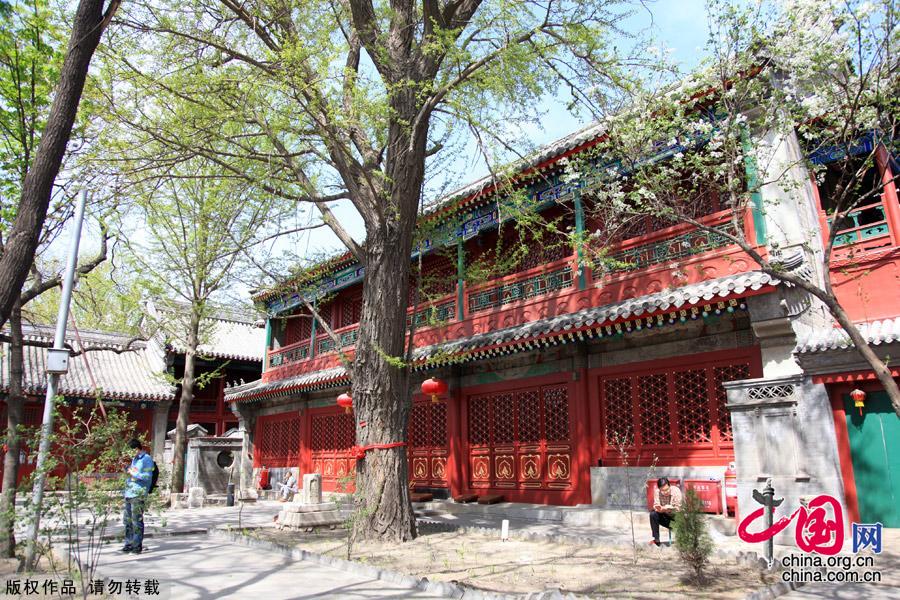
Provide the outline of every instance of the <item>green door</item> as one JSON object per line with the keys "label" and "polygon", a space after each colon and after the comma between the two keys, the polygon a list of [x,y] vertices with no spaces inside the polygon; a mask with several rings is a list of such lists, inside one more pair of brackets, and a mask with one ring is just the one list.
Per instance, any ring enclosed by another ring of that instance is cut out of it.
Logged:
{"label": "green door", "polygon": [[894,413],[886,393],[874,392],[867,395],[862,417],[848,395],[844,397],[850,445],[861,520],[865,523],[881,522],[885,527],[900,527],[900,418]]}

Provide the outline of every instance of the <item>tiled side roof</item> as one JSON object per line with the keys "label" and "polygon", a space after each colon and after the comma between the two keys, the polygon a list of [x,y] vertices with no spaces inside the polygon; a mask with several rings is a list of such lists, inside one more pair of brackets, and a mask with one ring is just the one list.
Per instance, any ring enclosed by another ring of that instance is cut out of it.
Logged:
{"label": "tiled side roof", "polygon": [[[800,354],[809,354],[819,352],[850,349],[854,346],[845,330],[839,327],[831,329],[816,330],[809,333],[798,345],[796,352]],[[895,343],[900,342],[900,317],[857,324],[861,334],[869,344],[877,345]]]}
{"label": "tiled side roof", "polygon": [[225,389],[225,402],[244,402],[256,399],[269,398],[296,392],[300,392],[326,388],[349,382],[349,375],[345,367],[339,366],[334,368],[298,375],[283,379],[265,383],[261,379],[246,384]]}
{"label": "tiled side roof", "polygon": [[[589,327],[596,327],[630,318],[702,304],[740,295],[780,284],[779,280],[759,271],[751,271],[643,296],[618,303],[584,310],[574,313],[540,320],[444,343],[416,349],[413,358],[419,362],[438,355],[454,356],[486,348],[514,344],[521,341],[563,333]],[[349,383],[349,375],[344,366],[295,376],[281,380],[265,383],[260,380],[226,390],[226,401],[237,401],[241,402],[342,385]]]}
{"label": "tiled side roof", "polygon": [[760,289],[767,285],[778,285],[780,281],[760,271],[751,271],[643,296],[617,303],[532,322],[445,343],[416,349],[415,359],[423,360],[439,353],[454,354],[468,351],[586,327],[595,327],[621,320],[667,310],[676,309]]}
{"label": "tiled side roof", "polygon": [[[198,347],[198,352],[206,356],[231,360],[262,361],[265,348],[265,329],[254,322],[246,322],[216,318],[205,320],[203,337],[207,340]],[[185,348],[177,341],[170,346],[176,353],[185,353]]]}
{"label": "tiled side roof", "polygon": [[[160,348],[142,341],[134,342],[126,350],[130,337],[120,334],[89,331],[80,331],[79,336],[88,352],[70,357],[68,373],[60,378],[60,393],[66,396],[92,398],[96,395],[91,380],[92,375],[104,398],[120,400],[155,401],[174,399],[176,389],[163,380],[164,364]],[[46,392],[46,348],[26,345],[24,349],[24,365],[25,371],[23,383],[25,393],[39,395]],[[22,328],[25,340],[47,343],[53,341],[53,329],[46,326],[30,326]],[[9,388],[9,344],[3,342],[0,346],[0,391],[7,392]],[[70,329],[67,333],[67,341],[74,349],[81,349]]]}

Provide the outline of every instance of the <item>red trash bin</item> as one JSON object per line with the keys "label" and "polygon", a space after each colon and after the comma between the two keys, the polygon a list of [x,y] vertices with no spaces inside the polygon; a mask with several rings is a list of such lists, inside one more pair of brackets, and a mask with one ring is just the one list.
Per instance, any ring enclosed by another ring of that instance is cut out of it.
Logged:
{"label": "red trash bin", "polygon": [[730,462],[724,474],[725,482],[725,489],[726,505],[729,515],[736,515],[737,501],[737,480],[735,466],[735,462]]}
{"label": "red trash bin", "polygon": [[682,491],[685,493],[689,490],[693,490],[703,504],[703,512],[707,513],[718,514],[722,512],[722,494],[721,481],[716,479],[694,479],[690,480],[685,480],[685,485]]}

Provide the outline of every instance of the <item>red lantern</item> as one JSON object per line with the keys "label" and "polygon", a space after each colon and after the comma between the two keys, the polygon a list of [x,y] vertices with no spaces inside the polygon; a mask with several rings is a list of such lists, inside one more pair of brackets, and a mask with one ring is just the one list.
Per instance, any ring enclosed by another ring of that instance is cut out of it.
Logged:
{"label": "red lantern", "polygon": [[850,394],[851,398],[854,402],[854,406],[859,409],[860,416],[862,416],[865,403],[866,393],[858,388],[851,391]]}
{"label": "red lantern", "polygon": [[343,393],[337,397],[336,401],[337,405],[344,408],[346,413],[348,414],[352,412],[353,400],[349,393]]}
{"label": "red lantern", "polygon": [[424,381],[421,386],[422,393],[426,395],[430,395],[433,403],[438,403],[438,396],[447,392],[448,388],[447,384],[442,380],[435,378],[431,378]]}

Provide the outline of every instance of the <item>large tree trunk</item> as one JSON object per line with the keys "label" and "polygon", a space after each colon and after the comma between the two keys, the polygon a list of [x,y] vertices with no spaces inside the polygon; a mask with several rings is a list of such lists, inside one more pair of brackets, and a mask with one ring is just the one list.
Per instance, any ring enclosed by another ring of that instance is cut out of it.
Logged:
{"label": "large tree trunk", "polygon": [[[32,263],[51,197],[53,186],[60,167],[73,126],[92,56],[99,42],[106,23],[103,10],[105,0],[81,0],[76,11],[68,49],[62,68],[47,123],[23,185],[16,219],[0,259],[0,320],[0,328],[6,322],[14,303],[18,298]],[[118,0],[112,0],[109,17],[118,5]]]}
{"label": "large tree trunk", "polygon": [[13,306],[9,320],[11,338],[9,360],[9,392],[7,400],[7,427],[3,468],[2,495],[0,499],[0,556],[12,558],[15,556],[15,505],[21,440],[19,434],[19,427],[22,423],[24,410],[24,396],[22,386],[24,372],[23,349],[23,336],[21,326],[21,307],[17,300]]}
{"label": "large tree trunk", "polygon": [[[382,211],[377,231],[368,231],[365,251],[366,265],[362,314],[352,379],[357,442],[361,446],[405,442],[411,403],[408,368],[390,360],[404,358],[410,262],[410,256],[424,171],[425,130],[411,146],[406,126],[394,124],[389,131],[387,180],[391,191]],[[357,461],[357,514],[353,534],[360,539],[378,539],[397,542],[413,539],[416,535],[415,519],[409,497],[406,446],[368,450],[365,459]],[[414,98],[410,94],[398,94],[393,106],[400,115],[413,115]],[[396,123],[410,123],[411,117]]]}
{"label": "large tree trunk", "polygon": [[174,459],[171,492],[176,493],[184,492],[185,478],[185,464],[187,445],[186,429],[189,424],[191,406],[194,396],[196,360],[196,355],[199,337],[200,311],[196,305],[192,303],[185,357],[185,362],[176,428],[176,433],[174,447]]}

